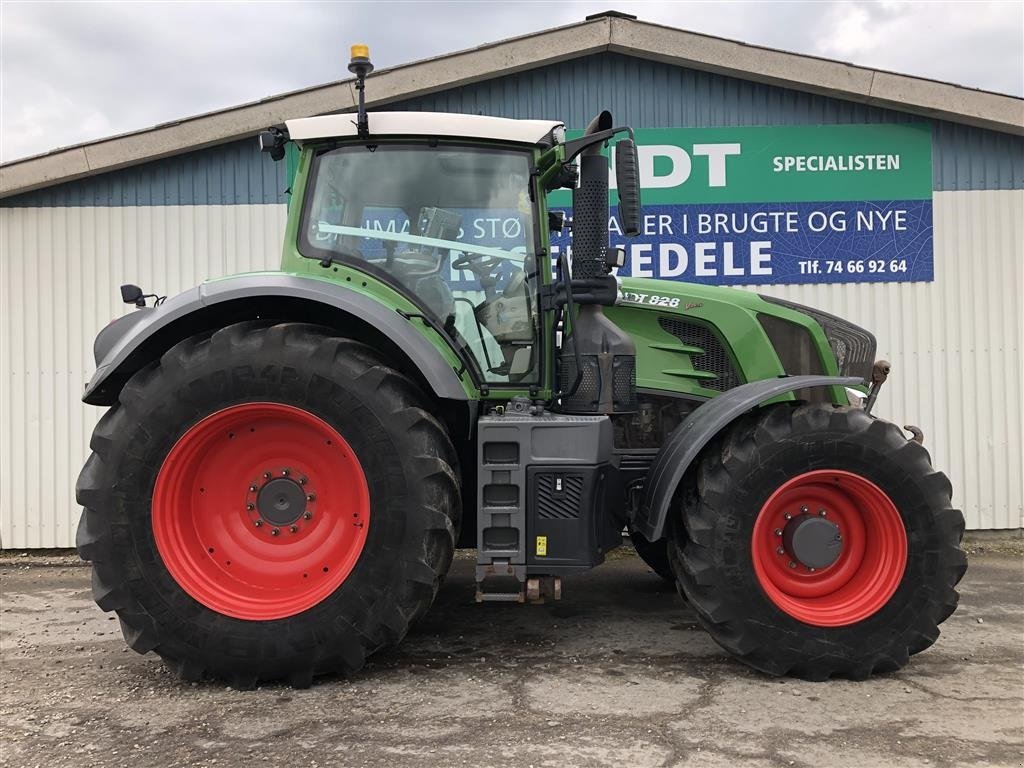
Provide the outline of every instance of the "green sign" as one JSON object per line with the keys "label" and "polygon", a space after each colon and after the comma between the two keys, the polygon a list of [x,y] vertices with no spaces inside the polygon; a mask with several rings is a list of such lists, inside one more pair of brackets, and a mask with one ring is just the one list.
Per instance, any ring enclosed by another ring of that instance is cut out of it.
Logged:
{"label": "green sign", "polygon": [[[640,129],[636,131],[644,204],[914,200],[930,199],[932,187],[930,126],[917,124],[878,125],[820,125],[765,127]],[[571,204],[568,190],[552,193],[552,205],[562,206]]]}

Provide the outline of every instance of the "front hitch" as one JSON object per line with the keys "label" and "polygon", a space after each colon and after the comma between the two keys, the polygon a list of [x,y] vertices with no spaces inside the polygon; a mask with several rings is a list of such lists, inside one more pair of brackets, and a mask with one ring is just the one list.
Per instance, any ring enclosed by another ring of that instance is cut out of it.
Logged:
{"label": "front hitch", "polygon": [[[891,364],[885,360],[877,360],[873,366],[868,397],[864,402],[863,409],[866,413],[870,414],[882,385],[886,382],[891,369]],[[920,427],[913,425],[904,425],[903,429],[911,433],[911,440],[923,446],[924,440],[924,434]]]}

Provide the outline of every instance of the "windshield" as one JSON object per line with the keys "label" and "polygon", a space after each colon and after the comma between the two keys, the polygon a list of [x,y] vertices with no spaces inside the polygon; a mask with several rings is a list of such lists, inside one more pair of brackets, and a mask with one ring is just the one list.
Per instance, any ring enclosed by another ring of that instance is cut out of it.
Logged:
{"label": "windshield", "polygon": [[371,150],[365,146],[348,146],[319,153],[312,164],[312,183],[302,222],[299,251],[322,261],[345,262],[374,273],[412,297],[428,316],[445,330],[488,383],[538,383],[540,354],[536,300],[538,275],[530,184],[530,154],[523,152],[463,147],[381,144]]}

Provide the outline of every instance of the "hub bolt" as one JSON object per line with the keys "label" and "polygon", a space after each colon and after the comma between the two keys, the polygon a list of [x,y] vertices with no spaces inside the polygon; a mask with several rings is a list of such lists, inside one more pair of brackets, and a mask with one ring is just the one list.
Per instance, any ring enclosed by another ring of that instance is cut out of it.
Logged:
{"label": "hub bolt", "polygon": [[303,514],[303,518],[307,520],[311,519],[312,517],[312,513],[307,511]]}
{"label": "hub bolt", "polygon": [[270,478],[271,480],[272,474],[269,472],[264,472],[263,475],[264,478],[269,480]]}
{"label": "hub bolt", "polygon": [[808,508],[805,504],[804,506],[801,506],[800,511],[805,514],[808,512]]}
{"label": "hub bolt", "polygon": [[776,549],[777,554],[781,555],[785,554],[785,550],[784,547],[780,546]]}
{"label": "hub bolt", "polygon": [[788,512],[784,514],[784,517],[787,521],[792,519],[792,515]]}
{"label": "hub bolt", "polygon": [[774,534],[777,536],[781,536],[784,534],[783,533],[782,529],[778,528],[774,530]]}
{"label": "hub bolt", "polygon": [[249,491],[252,492],[256,492],[257,490],[257,486],[254,484],[249,486]]}
{"label": "hub bolt", "polygon": [[247,511],[252,511],[255,509],[255,505],[251,503],[247,503],[246,506]]}
{"label": "hub bolt", "polygon": [[306,497],[308,501],[315,501],[315,494],[309,493]]}
{"label": "hub bolt", "polygon": [[293,524],[289,527],[290,532],[295,533],[298,531],[298,526]]}
{"label": "hub bolt", "polygon": [[308,479],[307,478],[303,476],[298,479],[298,483],[301,485],[305,485],[308,481]]}
{"label": "hub bolt", "polygon": [[271,533],[272,536],[278,536],[280,533],[280,529],[275,527],[276,528],[272,528]]}
{"label": "hub bolt", "polygon": [[260,519],[258,519],[254,521],[255,528],[256,527],[260,527],[263,525],[263,521]]}
{"label": "hub bolt", "polygon": [[797,565],[796,562],[791,560],[789,563],[789,567],[793,569],[795,569]]}
{"label": "hub bolt", "polygon": [[825,509],[819,509],[818,513],[820,517],[826,517],[827,514]]}
{"label": "hub bolt", "polygon": [[812,573],[816,571],[817,570],[813,567],[808,567],[808,572],[810,572]]}
{"label": "hub bolt", "polygon": [[286,468],[282,470],[282,475],[285,476],[289,476],[291,472],[290,469]]}

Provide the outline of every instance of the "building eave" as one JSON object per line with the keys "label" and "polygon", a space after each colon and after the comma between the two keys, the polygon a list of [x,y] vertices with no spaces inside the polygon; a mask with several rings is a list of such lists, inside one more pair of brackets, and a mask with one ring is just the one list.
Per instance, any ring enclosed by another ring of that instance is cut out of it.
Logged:
{"label": "building eave", "polygon": [[669,64],[787,88],[1017,135],[1024,135],[1024,99],[974,88],[827,59],[763,47],[638,21],[612,19],[609,51]]}
{"label": "building eave", "polygon": [[[375,107],[601,52],[611,52],[842,99],[1016,135],[1024,135],[1024,99],[836,61],[758,46],[616,16],[606,16],[377,71],[367,90],[368,106]],[[133,132],[60,149],[0,165],[0,198],[251,136],[266,127],[292,118],[351,111],[357,102],[352,78],[298,91]]]}

